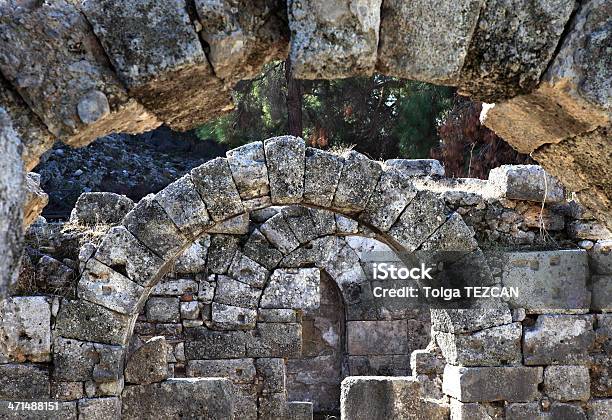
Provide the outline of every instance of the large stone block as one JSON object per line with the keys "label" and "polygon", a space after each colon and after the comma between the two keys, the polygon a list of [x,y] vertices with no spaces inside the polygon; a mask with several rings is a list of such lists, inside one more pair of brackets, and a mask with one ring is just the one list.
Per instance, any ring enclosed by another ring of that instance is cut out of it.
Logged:
{"label": "large stone block", "polygon": [[434,7],[427,1],[406,2],[393,0],[383,2],[381,13],[381,22],[377,69],[387,75],[439,84],[456,84],[465,60],[473,33],[476,26],[483,1],[479,0],[445,1],[439,3]]}
{"label": "large stone block", "polygon": [[253,383],[255,379],[256,373],[254,359],[244,358],[240,359],[216,360],[190,360],[187,364],[187,377],[215,377],[228,378],[234,383]]}
{"label": "large stone block", "polygon": [[210,273],[225,274],[233,260],[239,246],[239,237],[231,235],[213,235],[211,238],[211,243],[208,252],[207,267]]}
{"label": "large stone block", "polygon": [[121,377],[123,369],[123,360],[125,347],[119,346],[114,346],[57,337],[54,341],[54,362],[53,379],[61,381],[89,381],[93,380],[100,383],[116,381]]}
{"label": "large stone block", "polygon": [[242,249],[242,251],[246,256],[270,270],[277,266],[277,264],[281,261],[283,254],[271,244],[261,232],[259,229],[255,229],[251,234]]}
{"label": "large stone block", "polygon": [[110,192],[90,192],[81,194],[77,200],[70,216],[70,221],[85,226],[92,226],[110,224],[119,224],[125,215],[134,208],[134,202],[126,196],[117,194]]}
{"label": "large stone block", "polygon": [[88,420],[108,419],[113,420],[121,418],[121,407],[122,407],[120,398],[114,397],[109,397],[105,398],[92,398],[82,399],[78,401],[78,407],[79,419]]}
{"label": "large stone block", "polygon": [[262,290],[227,276],[219,275],[217,278],[217,286],[215,292],[214,301],[219,303],[247,308],[257,308],[262,291]]}
{"label": "large stone block", "polygon": [[210,235],[204,235],[203,237],[193,243],[175,260],[174,269],[175,273],[183,273],[188,274],[204,272],[206,267],[206,262],[211,240]]}
{"label": "large stone block", "polygon": [[175,297],[152,297],[147,300],[145,309],[147,320],[153,322],[173,323],[180,322],[179,298]]}
{"label": "large stone block", "polygon": [[214,420],[222,420],[234,418],[234,409],[232,384],[228,379],[218,378],[182,378],[180,379],[171,379],[157,384],[126,386],[122,396],[122,418],[127,419],[158,418],[204,418]]}
{"label": "large stone block", "polygon": [[314,220],[312,219],[310,211],[307,207],[293,205],[284,207],[281,211],[281,213],[284,217],[289,227],[298,241],[302,244],[306,243],[314,239],[319,235],[317,227]]}
{"label": "large stone block", "polygon": [[502,196],[508,199],[553,203],[564,201],[564,189],[560,182],[555,178],[545,172],[543,168],[537,165],[503,165],[490,171],[488,179],[495,187],[500,189]]}
{"label": "large stone block", "polygon": [[99,305],[82,300],[71,301],[64,300],[59,311],[56,321],[55,329],[58,336],[80,340],[110,344],[126,344],[129,338],[131,323],[131,317],[113,311]]}
{"label": "large stone block", "polygon": [[270,191],[263,142],[253,142],[227,152],[227,159],[235,183],[240,195],[241,199],[248,200],[268,195]]}
{"label": "large stone block", "polygon": [[300,324],[262,323],[258,323],[257,328],[252,334],[247,343],[247,355],[250,357],[280,357],[291,358],[300,357],[302,350],[302,329]]}
{"label": "large stone block", "polygon": [[50,361],[51,343],[51,307],[44,297],[13,297],[0,301],[0,364],[9,361],[21,363],[26,361],[39,362],[45,362]]}
{"label": "large stone block", "polygon": [[594,345],[595,335],[593,328],[593,317],[589,315],[574,316],[570,315],[540,315],[533,327],[525,329],[523,341],[523,350],[524,364],[531,365],[588,364],[588,351]]}
{"label": "large stone block", "polygon": [[50,394],[49,373],[47,368],[41,366],[25,364],[0,364],[0,399],[18,401],[34,399],[48,399]]}
{"label": "large stone block", "polygon": [[105,55],[88,22],[74,4],[62,1],[52,3],[34,4],[4,13],[0,22],[2,37],[0,41],[0,68],[3,74],[37,115],[41,118],[51,133],[70,145],[81,146],[111,132],[128,132],[137,133],[155,128],[160,123],[136,101],[130,99],[108,63]]}
{"label": "large stone block", "polygon": [[254,329],[257,321],[257,310],[213,302],[211,311],[212,323],[215,329],[230,330],[245,330]]}
{"label": "large stone block", "polygon": [[332,203],[337,186],[341,175],[343,164],[343,159],[336,154],[318,149],[307,147],[305,154],[305,163],[304,202],[322,207],[329,207]]}
{"label": "large stone block", "polygon": [[591,309],[598,310],[604,312],[612,312],[612,275],[602,276],[604,275],[595,275],[591,277],[592,289],[592,296]]}
{"label": "large stone block", "polygon": [[261,298],[260,307],[265,308],[281,308],[311,310],[316,310],[320,304],[320,271],[316,268],[311,268],[307,269],[279,269],[274,271],[271,276],[268,284]]}
{"label": "large stone block", "polygon": [[283,214],[279,213],[266,221],[260,228],[261,233],[265,236],[268,241],[284,254],[286,254],[294,250],[300,246],[300,243],[296,237]]}
{"label": "large stone block", "polygon": [[590,259],[589,261],[591,269],[597,274],[612,274],[612,240],[606,240],[602,241],[598,241],[589,251],[589,255]]}
{"label": "large stone block", "polygon": [[597,354],[592,356],[591,360],[589,362],[589,368],[591,388],[591,395],[594,397],[612,397],[612,358],[607,354]]}
{"label": "large stone block", "polygon": [[332,204],[332,207],[343,213],[356,213],[364,210],[378,182],[382,172],[382,168],[379,162],[371,160],[364,155],[353,150],[349,150],[343,154],[344,162],[340,179],[337,186]]}
{"label": "large stone block", "polygon": [[589,270],[587,254],[585,250],[558,250],[556,251],[514,252],[504,254],[504,264],[502,268],[502,286],[517,288],[518,296],[509,298],[508,302],[511,308],[524,308],[528,314],[541,313],[588,313],[591,295],[587,287],[589,276]]}
{"label": "large stone block", "polygon": [[428,398],[422,385],[416,377],[389,377],[379,376],[359,377],[353,376],[343,380],[341,387],[341,415],[343,420],[372,420],[398,418],[409,420],[425,419],[440,420],[448,418],[449,414],[449,406],[443,402]]}
{"label": "large stone block", "polygon": [[264,142],[264,147],[270,187],[270,193],[272,204],[285,204],[298,203],[302,201],[304,192],[305,150],[305,144],[303,139],[290,136],[283,136],[269,139]]}
{"label": "large stone block", "polygon": [[148,340],[141,346],[133,352],[126,364],[124,375],[126,383],[145,384],[149,384],[162,381],[166,379],[168,374],[167,346],[165,337],[164,336],[154,337]]}
{"label": "large stone block", "polygon": [[556,400],[563,401],[587,401],[590,397],[590,384],[589,369],[585,366],[547,366],[544,371],[544,392],[550,397]]}
{"label": "large stone block", "polygon": [[525,367],[521,366],[509,367],[462,367],[447,365],[444,371],[443,392],[463,402],[488,402],[493,401],[526,402],[537,399],[540,395],[538,388],[543,379],[543,369],[539,367]]}
{"label": "large stone block", "polygon": [[302,79],[325,79],[344,78],[357,75],[371,75],[375,69],[379,34],[381,0],[352,0],[348,2],[335,0],[325,4],[315,0],[305,1],[289,1],[288,7],[291,36],[290,58],[296,77]]}
{"label": "large stone block", "polygon": [[254,201],[258,201],[260,199],[255,199],[248,202],[244,202],[243,204],[245,212],[238,215],[217,223],[206,231],[210,234],[220,234],[241,235],[249,234],[249,212],[253,210],[247,206]]}
{"label": "large stone block", "polygon": [[286,371],[285,360],[281,358],[260,358],[255,360],[255,363],[257,374],[263,381],[263,388],[264,392],[272,393],[279,392],[284,392],[286,388]]}
{"label": "large stone block", "polygon": [[227,159],[220,158],[216,158],[196,168],[191,171],[192,180],[194,183],[198,192],[205,203],[210,217],[216,222],[222,221],[236,215],[243,213],[244,209],[238,190],[233,180],[230,168]]}
{"label": "large stone block", "polygon": [[184,1],[160,2],[149,0],[131,0],[126,3],[118,3],[108,0],[89,0],[84,2],[82,8],[119,76],[133,95],[140,99],[145,106],[167,124],[177,130],[190,129],[219,114],[232,103],[228,93],[224,91],[222,82],[215,76],[204,52]]}
{"label": "large stone block", "polygon": [[593,399],[589,404],[587,412],[589,420],[605,420],[612,417],[612,399]]}
{"label": "large stone block", "polygon": [[509,364],[514,365],[522,362],[521,343],[522,326],[519,322],[506,325],[489,328],[470,334],[456,334],[437,332],[435,338],[447,362],[453,365],[470,366],[496,366]]}
{"label": "large stone block", "polygon": [[394,321],[350,321],[346,323],[347,333],[347,346],[349,354],[354,355],[406,354],[409,353],[408,348],[407,325],[405,320],[398,320]]}
{"label": "large stone block", "polygon": [[267,281],[269,273],[266,269],[240,252],[236,252],[233,260],[228,270],[228,275],[239,281],[254,287],[263,288]]}
{"label": "large stone block", "polygon": [[228,331],[226,332],[209,330],[203,326],[199,328],[191,328],[186,330],[185,355],[187,360],[211,359],[234,358],[245,357],[247,338],[246,333],[237,331]]}
{"label": "large stone block", "polygon": [[458,334],[478,331],[483,329],[512,323],[512,315],[510,309],[505,305],[501,305],[497,308],[479,309],[431,309],[432,330]]}

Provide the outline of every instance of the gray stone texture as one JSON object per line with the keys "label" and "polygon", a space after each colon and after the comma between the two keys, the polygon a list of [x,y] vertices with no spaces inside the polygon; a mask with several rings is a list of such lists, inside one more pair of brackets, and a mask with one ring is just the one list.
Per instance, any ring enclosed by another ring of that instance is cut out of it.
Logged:
{"label": "gray stone texture", "polygon": [[152,297],[147,300],[145,309],[147,320],[153,322],[163,322],[167,323],[180,322],[179,299],[175,297]]}
{"label": "gray stone texture", "polygon": [[403,176],[412,177],[441,176],[439,177],[445,176],[445,169],[439,161],[434,159],[392,159],[385,161],[384,166],[387,168],[392,168],[400,172]]}
{"label": "gray stone texture", "polygon": [[216,377],[229,379],[234,383],[251,383],[255,380],[256,372],[254,359],[244,358],[240,359],[216,360],[190,360],[187,364],[187,377],[208,377],[212,378]]}
{"label": "gray stone texture", "polygon": [[278,250],[284,254],[286,254],[294,250],[299,247],[300,243],[296,237],[283,214],[279,213],[269,219],[263,224],[259,228],[261,232],[271,244],[275,246]]}
{"label": "gray stone texture", "polygon": [[409,353],[406,320],[396,320],[394,321],[350,321],[346,323],[347,333],[347,347],[349,354],[354,355],[400,354],[405,354]]}
{"label": "gray stone texture", "polygon": [[281,261],[283,254],[271,244],[261,232],[259,229],[254,229],[241,251],[249,258],[263,266],[269,270],[273,269]]}
{"label": "gray stone texture", "polygon": [[590,397],[590,382],[589,371],[586,366],[547,366],[544,371],[544,391],[551,399],[562,401],[587,401]]}
{"label": "gray stone texture", "polygon": [[54,341],[54,360],[53,379],[61,381],[94,381],[98,383],[107,383],[119,380],[123,367],[124,347],[95,343],[57,337]]}
{"label": "gray stone texture", "polygon": [[162,381],[166,379],[168,375],[167,361],[166,340],[164,336],[157,336],[150,339],[132,353],[127,362],[124,374],[126,383],[141,384],[149,384]]}
{"label": "gray stone texture", "polygon": [[298,241],[302,244],[306,243],[318,236],[318,230],[316,225],[311,216],[310,210],[306,207],[293,205],[284,207],[282,208],[281,213],[284,217],[290,229]]}
{"label": "gray stone texture", "polygon": [[322,207],[329,207],[333,200],[334,196],[341,174],[344,162],[342,158],[336,154],[318,149],[307,147],[305,154],[305,161],[304,202]]}
{"label": "gray stone texture", "polygon": [[91,192],[81,194],[78,199],[71,213],[70,221],[84,226],[109,225],[119,224],[125,215],[134,208],[134,202],[126,196],[117,194],[110,192]]}
{"label": "gray stone texture", "polygon": [[50,362],[51,344],[51,308],[45,297],[13,297],[0,301],[0,363],[13,362],[22,363],[26,361],[37,362]]}
{"label": "gray stone texture", "polygon": [[483,329],[512,323],[512,315],[510,309],[503,304],[496,308],[480,309],[431,309],[432,330],[456,334],[479,331]]}
{"label": "gray stone texture", "polygon": [[213,331],[203,327],[191,328],[186,330],[185,355],[188,360],[211,359],[235,358],[244,357],[246,352],[247,335],[243,332],[237,331]]}
{"label": "gray stone texture", "polygon": [[310,310],[316,310],[320,304],[320,273],[318,268],[310,268],[308,269],[278,269],[273,272],[259,303],[260,308],[280,308]]}
{"label": "gray stone texture", "polygon": [[0,364],[0,399],[5,400],[13,400],[48,399],[50,394],[49,375],[47,368],[42,366],[26,364]]}
{"label": "gray stone texture", "polygon": [[268,172],[266,164],[263,142],[253,142],[227,152],[227,158],[232,174],[235,183],[240,195],[241,199],[248,200],[268,195],[270,191],[268,177]]}
{"label": "gray stone texture", "polygon": [[592,309],[604,312],[612,312],[612,275],[595,275],[591,277],[592,292],[591,310]]}
{"label": "gray stone texture", "polygon": [[198,192],[206,205],[209,215],[215,222],[219,222],[244,212],[244,210],[239,193],[232,177],[230,168],[227,159],[220,158],[216,158],[196,168],[191,171],[191,176]]}
{"label": "gray stone texture", "polygon": [[89,420],[110,419],[117,419],[121,418],[121,408],[122,406],[120,398],[112,397],[106,398],[89,398],[78,400],[78,407],[79,419]]}
{"label": "gray stone texture", "polygon": [[215,292],[214,301],[219,303],[247,308],[257,308],[258,306],[262,290],[245,283],[224,275],[219,275],[217,278],[217,286]]}
{"label": "gray stone texture", "polygon": [[233,260],[239,246],[239,238],[232,235],[213,235],[211,238],[211,243],[208,252],[207,267],[210,273],[225,274]]}
{"label": "gray stone texture", "polygon": [[228,275],[241,282],[257,288],[262,288],[266,284],[269,274],[269,272],[265,268],[238,251],[236,253],[228,270]]}
{"label": "gray stone texture", "polygon": [[357,213],[364,210],[378,182],[382,172],[380,163],[369,159],[364,155],[352,150],[343,153],[344,163],[341,174],[332,204],[333,209],[340,211],[342,213]]}
{"label": "gray stone texture", "polygon": [[302,351],[302,328],[300,324],[262,323],[258,323],[256,329],[251,337],[247,340],[247,355],[250,357],[276,357],[295,358],[300,356]]}
{"label": "gray stone texture", "polygon": [[556,203],[564,200],[564,190],[562,185],[557,179],[545,172],[543,168],[537,165],[503,165],[491,170],[488,178],[490,182],[500,189],[503,196],[508,199],[533,201],[537,202]]}
{"label": "gray stone texture", "polygon": [[271,200],[273,204],[287,204],[298,203],[302,201],[304,192],[305,150],[305,142],[300,138],[289,136],[283,136],[269,139],[264,141],[264,147],[269,179]]}
{"label": "gray stone texture", "polygon": [[252,309],[212,302],[212,324],[214,328],[225,330],[249,330],[255,328],[257,317],[257,311]]}

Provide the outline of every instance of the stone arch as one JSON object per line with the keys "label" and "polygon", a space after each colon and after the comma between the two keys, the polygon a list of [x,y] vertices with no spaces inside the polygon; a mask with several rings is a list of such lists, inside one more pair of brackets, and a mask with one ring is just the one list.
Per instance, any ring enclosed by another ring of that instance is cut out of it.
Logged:
{"label": "stone arch", "polygon": [[[112,381],[121,381],[123,358],[138,314],[154,286],[170,268],[175,258],[205,232],[227,231],[249,210],[278,205],[300,204],[317,210],[317,214],[326,217],[334,213],[348,219],[357,220],[363,225],[362,231],[390,245],[398,252],[410,254],[424,250],[434,254],[445,249],[462,250],[477,258],[480,254],[472,233],[459,214],[450,212],[443,203],[428,191],[417,191],[402,161],[390,161],[382,165],[352,150],[341,156],[307,147],[302,139],[286,136],[249,144],[229,152],[226,158],[219,158],[202,165],[156,194],[145,197],[123,220],[123,224],[108,231],[97,249],[83,248],[80,253],[87,262],[77,286],[79,300],[64,303],[58,313],[55,329],[54,363],[68,363],[82,351],[93,349],[100,355],[100,362],[93,371],[83,372],[75,380],[91,381],[101,386]],[[454,331],[468,330],[479,322],[496,322],[494,315],[506,317],[507,308],[496,308],[480,317],[460,311],[440,310],[434,318],[442,329]],[[290,255],[300,244],[283,245],[291,223],[295,222],[293,231],[307,233],[298,213],[294,221],[282,215],[271,219],[261,233],[284,255]],[[350,288],[343,288],[340,281],[345,298],[350,298]],[[108,345],[120,352],[104,352]],[[325,226],[323,219],[314,226]],[[105,394],[121,391],[107,389]]]}

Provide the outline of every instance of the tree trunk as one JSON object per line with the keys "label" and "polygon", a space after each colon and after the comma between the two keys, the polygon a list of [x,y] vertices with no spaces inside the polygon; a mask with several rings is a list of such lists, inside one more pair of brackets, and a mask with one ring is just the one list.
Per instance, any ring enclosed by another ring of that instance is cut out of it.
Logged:
{"label": "tree trunk", "polygon": [[303,87],[301,81],[293,78],[290,60],[288,57],[285,63],[285,74],[287,85],[287,96],[286,100],[287,104],[288,120],[288,134],[298,137],[303,137],[302,107],[303,95]]}

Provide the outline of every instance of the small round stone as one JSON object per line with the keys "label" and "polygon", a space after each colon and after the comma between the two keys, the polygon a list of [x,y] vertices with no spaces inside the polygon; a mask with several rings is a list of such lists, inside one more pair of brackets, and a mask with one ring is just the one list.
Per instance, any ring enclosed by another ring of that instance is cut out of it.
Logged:
{"label": "small round stone", "polygon": [[106,95],[100,91],[94,90],[82,97],[77,107],[79,117],[84,124],[92,124],[99,120],[110,113],[110,107]]}

